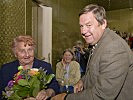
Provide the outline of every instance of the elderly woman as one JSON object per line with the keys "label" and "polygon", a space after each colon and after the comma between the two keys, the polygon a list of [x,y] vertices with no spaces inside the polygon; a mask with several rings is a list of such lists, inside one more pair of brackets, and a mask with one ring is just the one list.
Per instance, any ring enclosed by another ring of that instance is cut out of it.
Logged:
{"label": "elderly woman", "polygon": [[[39,60],[34,57],[35,43],[33,39],[29,36],[20,36],[16,37],[13,41],[12,45],[12,49],[14,54],[17,59],[17,60],[14,61],[3,65],[2,66],[0,70],[0,97],[2,97],[2,92],[7,85],[9,81],[13,79],[14,73],[15,75],[18,71],[18,66],[25,66],[25,68],[39,68],[41,67],[45,69],[46,71],[47,69],[47,74],[53,74],[51,67],[52,66],[48,63],[44,61]],[[49,83],[46,90],[44,90],[40,91],[37,96],[36,99],[39,100],[43,100],[55,95],[57,92],[58,94],[58,90],[59,86],[58,83],[54,77],[50,84]]]}
{"label": "elderly woman", "polygon": [[63,52],[63,56],[62,61],[58,62],[56,66],[56,77],[57,81],[61,84],[59,85],[66,86],[72,86],[78,82],[81,76],[80,71],[80,66],[78,62],[74,61],[73,60],[74,56],[73,52],[69,49],[67,49]]}

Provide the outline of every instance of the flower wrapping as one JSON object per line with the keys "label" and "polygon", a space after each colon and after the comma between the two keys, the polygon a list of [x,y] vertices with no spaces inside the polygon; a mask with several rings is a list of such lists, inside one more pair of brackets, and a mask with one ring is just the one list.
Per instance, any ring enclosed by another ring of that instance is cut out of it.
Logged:
{"label": "flower wrapping", "polygon": [[19,72],[14,75],[14,79],[10,81],[9,81],[7,86],[3,92],[3,96],[8,99],[17,100],[22,100],[29,97],[36,97],[39,91],[43,90],[41,89],[45,89],[47,88],[47,84],[49,84],[55,75],[53,74],[46,74],[47,71],[43,71],[45,70],[41,68],[37,69],[37,68],[26,69],[22,66],[19,66],[18,68]]}

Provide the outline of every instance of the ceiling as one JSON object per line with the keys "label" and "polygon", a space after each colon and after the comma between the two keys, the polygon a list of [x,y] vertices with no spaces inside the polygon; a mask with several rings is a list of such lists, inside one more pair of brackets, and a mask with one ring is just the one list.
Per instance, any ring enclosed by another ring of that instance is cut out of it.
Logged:
{"label": "ceiling", "polygon": [[[89,3],[97,4],[103,6],[107,11],[114,10],[123,9],[128,8],[133,9],[133,0],[84,0],[87,1]],[[44,0],[31,0],[37,3],[38,4],[40,4],[45,5]],[[75,0],[76,2],[78,1],[76,0]]]}
{"label": "ceiling", "polygon": [[111,10],[115,10],[128,8],[133,9],[133,0],[89,0],[89,2],[97,4],[103,6],[105,9],[110,11]]}

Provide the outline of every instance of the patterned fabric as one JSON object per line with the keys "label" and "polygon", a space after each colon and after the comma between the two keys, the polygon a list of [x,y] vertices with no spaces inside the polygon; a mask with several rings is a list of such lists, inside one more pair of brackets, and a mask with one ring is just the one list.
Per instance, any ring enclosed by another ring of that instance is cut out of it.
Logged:
{"label": "patterned fabric", "polygon": [[64,85],[72,85],[76,84],[79,80],[81,76],[80,71],[80,67],[79,63],[75,61],[71,61],[71,63],[69,65],[69,75],[68,79],[65,78],[66,70],[65,68],[64,70],[63,64],[60,62],[57,63],[56,68],[56,77],[57,81],[64,81]]}
{"label": "patterned fabric", "polygon": [[[0,66],[5,63],[7,63],[15,59],[15,58],[10,48],[11,46],[11,45],[13,38],[19,35],[24,35],[26,34],[31,35],[32,33],[32,19],[31,21],[32,17],[32,0],[26,0],[26,3],[25,0],[0,0],[0,58],[1,56],[0,62]],[[25,22],[26,20],[26,24]]]}

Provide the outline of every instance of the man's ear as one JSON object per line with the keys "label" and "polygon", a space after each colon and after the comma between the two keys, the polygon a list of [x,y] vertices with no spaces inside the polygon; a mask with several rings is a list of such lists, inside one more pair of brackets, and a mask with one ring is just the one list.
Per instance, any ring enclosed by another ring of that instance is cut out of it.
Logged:
{"label": "man's ear", "polygon": [[102,25],[102,29],[105,29],[107,26],[107,21],[108,20],[104,19],[104,23]]}

